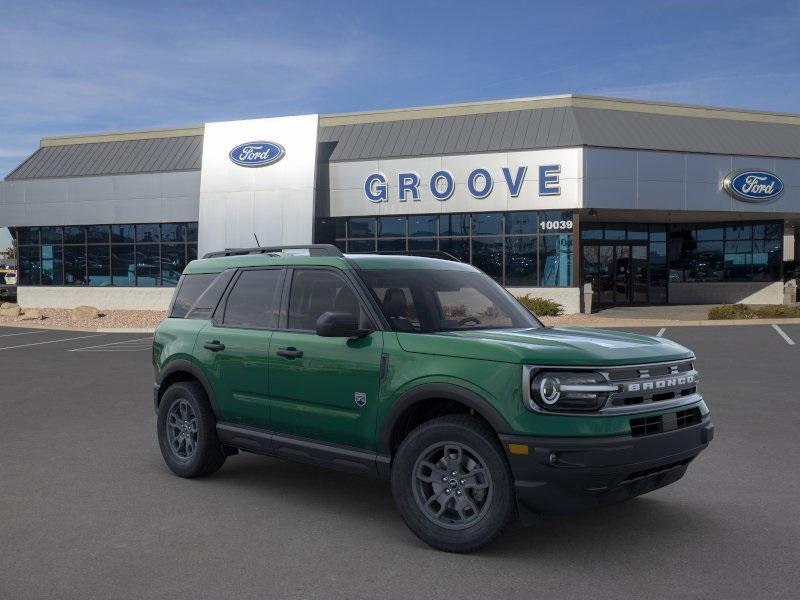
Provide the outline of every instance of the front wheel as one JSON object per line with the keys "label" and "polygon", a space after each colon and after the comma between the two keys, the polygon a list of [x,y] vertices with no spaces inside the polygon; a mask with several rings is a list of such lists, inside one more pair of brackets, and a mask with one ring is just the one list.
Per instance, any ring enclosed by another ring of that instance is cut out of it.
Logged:
{"label": "front wheel", "polygon": [[466,415],[452,415],[426,422],[410,433],[397,451],[392,468],[392,490],[400,513],[409,528],[421,539],[437,549],[453,552],[471,552],[485,546],[497,537],[514,518],[516,510],[512,476],[495,433],[478,418]]}
{"label": "front wheel", "polygon": [[163,457],[168,467],[178,476],[189,478],[208,475],[218,470],[225,461],[226,457],[216,433],[216,422],[203,387],[195,382],[180,382],[170,386],[164,393],[159,405],[157,424],[159,446]]}

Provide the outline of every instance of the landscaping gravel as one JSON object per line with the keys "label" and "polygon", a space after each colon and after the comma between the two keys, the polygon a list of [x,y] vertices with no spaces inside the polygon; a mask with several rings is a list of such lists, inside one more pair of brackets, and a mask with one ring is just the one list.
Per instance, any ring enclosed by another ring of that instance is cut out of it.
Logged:
{"label": "landscaping gravel", "polygon": [[165,316],[165,311],[141,310],[100,310],[100,317],[93,319],[74,319],[71,310],[46,308],[32,309],[28,308],[27,311],[35,310],[41,314],[43,318],[38,320],[20,320],[14,317],[0,317],[0,325],[21,325],[25,327],[60,328],[78,330],[114,329],[153,329]]}

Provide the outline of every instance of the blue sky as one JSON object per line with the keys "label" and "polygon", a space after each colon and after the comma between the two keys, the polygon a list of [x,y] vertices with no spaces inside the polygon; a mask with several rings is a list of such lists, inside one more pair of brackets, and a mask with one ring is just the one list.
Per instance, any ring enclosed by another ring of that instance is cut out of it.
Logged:
{"label": "blue sky", "polygon": [[461,0],[457,2],[271,2],[252,0],[245,2],[48,2],[0,0],[0,175],[6,174],[37,148],[40,136],[192,124],[221,120],[317,112],[325,113],[565,93],[583,93],[795,112],[800,112],[800,3],[686,0],[519,2]]}

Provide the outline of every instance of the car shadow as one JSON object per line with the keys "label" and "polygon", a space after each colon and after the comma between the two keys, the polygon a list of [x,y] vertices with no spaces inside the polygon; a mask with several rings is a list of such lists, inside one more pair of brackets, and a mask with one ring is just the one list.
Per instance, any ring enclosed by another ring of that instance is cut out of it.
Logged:
{"label": "car shadow", "polygon": [[[526,527],[517,522],[480,554],[487,557],[522,556],[548,558],[569,556],[574,559],[584,554],[589,561],[593,556],[603,557],[613,545],[626,549],[623,554],[651,553],[654,539],[680,544],[682,539],[707,534],[723,526],[711,505],[693,503],[687,499],[666,498],[656,492],[652,495],[640,497],[618,504],[567,516],[535,516],[532,524]],[[205,481],[267,496],[317,514],[329,510],[345,528],[350,520],[373,525],[394,539],[386,542],[424,549],[430,549],[406,529],[395,507],[388,481],[331,471],[308,465],[269,458],[245,456],[233,457],[218,473]]]}

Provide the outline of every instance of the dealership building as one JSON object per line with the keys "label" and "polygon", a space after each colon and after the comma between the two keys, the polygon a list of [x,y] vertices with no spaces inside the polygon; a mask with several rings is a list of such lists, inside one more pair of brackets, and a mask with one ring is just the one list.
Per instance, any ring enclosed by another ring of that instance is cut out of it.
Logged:
{"label": "dealership building", "polygon": [[572,95],[547,97],[330,115],[306,115],[211,123],[194,127],[43,138],[40,147],[0,183],[0,226],[10,227],[19,258],[19,302],[25,306],[74,306],[87,303],[102,308],[165,308],[185,263],[205,253],[225,248],[330,243],[347,252],[443,252],[476,265],[517,295],[531,294],[559,301],[569,313],[581,310],[583,284],[592,284],[595,305],[728,303],[783,303],[785,280],[793,273],[800,222],[800,115]]}

